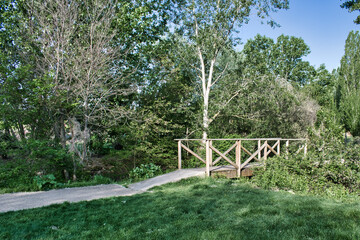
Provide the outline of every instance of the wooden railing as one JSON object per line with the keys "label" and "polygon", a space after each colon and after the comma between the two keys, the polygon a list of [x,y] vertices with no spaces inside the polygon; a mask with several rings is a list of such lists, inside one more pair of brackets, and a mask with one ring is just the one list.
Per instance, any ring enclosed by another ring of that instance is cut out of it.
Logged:
{"label": "wooden railing", "polygon": [[[289,153],[289,148],[290,142],[300,142],[301,145],[296,152],[298,155],[302,150],[305,156],[307,154],[307,148],[306,139],[293,139],[271,138],[244,138],[240,139],[209,139],[205,140],[199,139],[175,139],[178,143],[178,168],[181,169],[182,167],[182,149],[186,150],[189,153],[202,162],[206,165],[206,175],[210,177],[210,168],[216,164],[223,159],[235,168],[237,172],[237,176],[240,177],[242,169],[246,166],[253,160],[259,162],[263,162],[270,156],[281,155],[281,143],[285,141],[285,151],[286,157]],[[205,142],[205,158],[202,157],[187,146],[182,143],[188,141],[196,141]],[[226,151],[222,152],[213,146],[214,141],[232,141],[235,143],[229,147]],[[255,151],[252,152],[248,149],[246,149],[243,143],[246,141],[257,141],[257,145]],[[233,160],[227,155],[235,148],[235,160]],[[249,156],[242,162],[242,152]],[[213,159],[215,154],[219,156],[214,160]]]}

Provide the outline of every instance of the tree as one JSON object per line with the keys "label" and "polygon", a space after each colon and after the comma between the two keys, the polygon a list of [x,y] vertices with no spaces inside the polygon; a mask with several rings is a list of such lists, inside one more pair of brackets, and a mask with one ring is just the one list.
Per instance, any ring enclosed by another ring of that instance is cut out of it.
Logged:
{"label": "tree", "polygon": [[96,131],[105,129],[117,124],[122,118],[126,118],[133,112],[129,109],[137,104],[133,97],[138,87],[146,81],[143,76],[151,70],[151,51],[152,45],[159,41],[162,34],[165,30],[169,12],[173,1],[138,0],[134,1],[118,0],[103,0],[91,1],[48,0],[44,1],[29,1],[26,6],[28,19],[22,27],[28,31],[27,38],[37,51],[35,55],[36,71],[37,77],[43,86],[50,86],[46,97],[49,101],[49,107],[55,127],[53,131],[64,147],[66,146],[66,135],[71,136],[70,143],[70,150],[80,159],[80,163],[86,163],[89,157],[89,146],[91,135]]}
{"label": "tree", "polygon": [[[180,48],[183,53],[183,57],[188,63],[193,72],[201,90],[203,105],[202,118],[203,140],[208,137],[209,124],[216,118],[219,112],[215,112],[211,116],[209,110],[211,97],[210,96],[211,90],[215,88],[218,81],[222,79],[226,73],[227,67],[219,70],[217,63],[220,56],[227,50],[231,49],[239,42],[237,37],[240,27],[248,22],[251,13],[256,12],[259,17],[264,18],[269,17],[270,12],[288,8],[288,0],[277,0],[273,1],[263,0],[236,0],[226,1],[222,0],[214,1],[194,0],[192,1],[186,1],[178,6],[178,13],[180,17],[175,21],[175,28],[176,32],[180,37]],[[224,104],[232,100],[239,92],[235,91],[228,99],[224,100]],[[271,19],[268,23],[273,26],[277,24]]]}
{"label": "tree", "polygon": [[315,73],[315,69],[307,61],[303,61],[302,58],[306,56],[310,53],[310,48],[305,43],[303,39],[292,36],[288,36],[282,35],[278,37],[276,42],[272,39],[265,36],[257,35],[255,38],[250,40],[245,44],[243,52],[242,52],[245,56],[243,71],[246,73],[260,76],[270,74],[276,78],[282,78],[299,86],[304,86],[312,77]]}
{"label": "tree", "polygon": [[310,96],[318,102],[320,106],[322,106],[335,111],[336,105],[336,90],[337,82],[336,71],[330,73],[326,68],[324,64],[323,64],[316,70],[316,74],[309,84],[306,87],[308,92]]}
{"label": "tree", "polygon": [[[344,8],[348,9],[349,12],[360,11],[360,1],[358,0],[348,0],[341,4],[341,7]],[[360,16],[358,16],[354,21],[354,23],[359,24],[360,24]]]}
{"label": "tree", "polygon": [[[219,137],[239,136],[254,137],[270,137],[279,136],[292,138],[306,136],[308,128],[314,125],[318,108],[317,103],[303,93],[302,88],[298,87],[285,79],[274,75],[270,73],[271,69],[263,68],[264,73],[260,74],[256,71],[243,70],[247,66],[247,60],[242,53],[238,53],[238,59],[231,62],[237,62],[238,72],[233,65],[233,73],[224,81],[220,82],[222,91],[225,95],[232,88],[236,87],[241,90],[236,98],[235,98],[219,113],[217,121],[212,125],[211,133],[215,133]],[[231,86],[232,79],[240,79],[241,85]]]}
{"label": "tree", "polygon": [[48,135],[47,131],[51,124],[49,121],[49,115],[46,109],[46,97],[42,96],[45,89],[38,85],[38,81],[34,80],[36,76],[33,71],[34,67],[34,49],[29,42],[25,40],[23,24],[25,20],[23,1],[2,1],[0,4],[0,21],[1,25],[0,38],[0,66],[0,111],[2,126],[7,136],[10,134],[24,140],[27,134],[36,139],[41,138]]}
{"label": "tree", "polygon": [[360,84],[359,80],[360,74],[360,35],[358,31],[351,31],[348,36],[345,46],[345,53],[341,60],[341,64],[339,72],[338,99],[338,105],[341,116],[346,129],[352,132],[353,134],[358,135],[360,134],[360,90]]}
{"label": "tree", "polygon": [[[71,134],[70,149],[83,165],[88,159],[88,150],[91,132],[91,126],[99,122],[103,124],[115,119],[124,117],[127,112],[124,107],[110,100],[117,96],[125,95],[134,90],[131,84],[127,82],[126,76],[135,70],[123,65],[126,54],[130,49],[124,44],[115,42],[116,31],[112,28],[117,6],[112,0],[86,1],[82,2],[62,0],[61,1],[48,0],[40,2],[34,1],[29,2],[30,18],[28,30],[28,35],[41,54],[36,56],[37,69],[44,85],[52,86],[48,96],[51,100],[51,112],[55,116],[63,146],[65,146],[65,121],[67,121]],[[74,173],[76,169],[74,164]]]}

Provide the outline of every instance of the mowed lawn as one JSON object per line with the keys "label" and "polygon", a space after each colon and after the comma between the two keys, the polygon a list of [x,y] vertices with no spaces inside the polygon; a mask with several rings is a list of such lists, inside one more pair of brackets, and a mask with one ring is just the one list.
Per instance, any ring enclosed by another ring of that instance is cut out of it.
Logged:
{"label": "mowed lawn", "polygon": [[284,192],[275,192],[256,189],[236,181],[220,179],[204,179],[192,178],[153,189],[153,191],[129,197],[120,197],[72,204],[68,203],[41,208],[0,214],[0,239],[288,239],[360,239],[360,203],[347,204],[319,198],[299,196]]}

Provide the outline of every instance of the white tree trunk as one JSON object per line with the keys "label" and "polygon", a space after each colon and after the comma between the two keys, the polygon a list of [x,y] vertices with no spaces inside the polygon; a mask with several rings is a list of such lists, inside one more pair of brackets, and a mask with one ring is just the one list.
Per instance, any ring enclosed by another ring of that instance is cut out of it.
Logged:
{"label": "white tree trunk", "polygon": [[209,104],[209,99],[208,92],[205,96],[204,94],[204,98],[203,115],[203,136],[202,138],[204,143],[208,136],[209,120],[208,110]]}

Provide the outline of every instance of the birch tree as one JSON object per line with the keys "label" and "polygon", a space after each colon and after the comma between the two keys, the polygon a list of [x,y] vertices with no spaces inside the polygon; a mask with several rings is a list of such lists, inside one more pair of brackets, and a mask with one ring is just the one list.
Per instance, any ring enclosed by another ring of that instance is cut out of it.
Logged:
{"label": "birch tree", "polygon": [[[225,76],[227,71],[227,66],[220,68],[217,64],[219,58],[227,49],[231,49],[239,43],[239,33],[242,26],[247,23],[253,13],[262,19],[266,19],[268,24],[275,26],[277,25],[274,20],[270,18],[270,13],[279,9],[288,9],[288,0],[190,0],[178,6],[180,18],[175,21],[175,27],[176,33],[182,37],[185,48],[191,49],[189,52],[195,57],[195,61],[188,63],[196,74],[196,78],[202,97],[203,104],[202,117],[202,127],[203,131],[202,138],[207,140],[209,127],[210,123],[218,116],[219,112],[215,112],[211,115],[209,111],[213,104],[211,96],[211,92],[216,86],[217,82],[222,80]],[[223,107],[239,94],[241,90],[235,90],[232,95],[223,100]]]}

